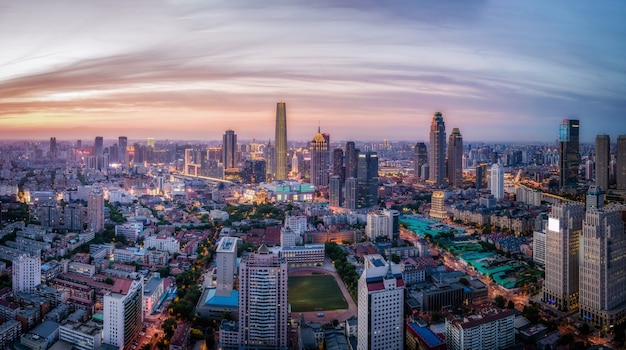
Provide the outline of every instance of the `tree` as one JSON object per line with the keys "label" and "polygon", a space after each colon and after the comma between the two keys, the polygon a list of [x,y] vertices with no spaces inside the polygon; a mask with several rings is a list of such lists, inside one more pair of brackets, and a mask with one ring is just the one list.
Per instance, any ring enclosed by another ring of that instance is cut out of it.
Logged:
{"label": "tree", "polygon": [[505,307],[506,299],[501,295],[497,295],[494,300],[496,306],[500,308],[504,308]]}
{"label": "tree", "polygon": [[392,253],[391,256],[391,261],[396,264],[399,264],[401,260],[400,256],[396,255],[398,254]]}
{"label": "tree", "polygon": [[107,277],[104,281],[104,283],[111,285],[113,285],[115,283],[113,279],[109,277]]}
{"label": "tree", "polygon": [[514,302],[511,300],[509,300],[507,305],[507,309],[514,309]]}

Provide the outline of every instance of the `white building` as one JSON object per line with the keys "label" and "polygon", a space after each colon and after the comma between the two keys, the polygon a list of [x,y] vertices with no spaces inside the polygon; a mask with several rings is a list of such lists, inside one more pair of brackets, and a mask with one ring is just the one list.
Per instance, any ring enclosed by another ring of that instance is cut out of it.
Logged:
{"label": "white building", "polygon": [[404,282],[399,265],[389,264],[379,255],[365,255],[365,268],[358,282],[358,350],[404,350]]}
{"label": "white building", "polygon": [[302,246],[282,247],[280,253],[280,258],[285,258],[288,265],[293,266],[319,266],[323,265],[325,257],[325,244],[306,244]]}
{"label": "white building", "polygon": [[102,191],[98,189],[94,189],[89,195],[88,200],[88,228],[96,232],[100,232],[104,230],[104,196]]}
{"label": "white building", "polygon": [[502,166],[498,162],[491,167],[490,180],[490,187],[491,193],[496,199],[500,199],[504,197],[504,170]]}
{"label": "white building", "polygon": [[379,238],[379,237],[384,238],[392,239],[393,237],[392,221],[390,217],[379,211],[370,212],[367,216],[367,221],[365,231],[367,237],[372,240]]}
{"label": "white building", "polygon": [[228,292],[229,295],[234,287],[234,277],[236,273],[237,248],[238,238],[232,237],[222,237],[217,245],[215,262],[217,265],[216,274],[217,272],[216,281],[216,293]]}
{"label": "white building", "polygon": [[133,242],[137,242],[138,238],[139,238],[143,231],[143,222],[128,222],[123,224],[115,226],[115,235],[121,235],[125,236],[127,240]]}
{"label": "white building", "polygon": [[180,242],[171,236],[159,235],[153,236],[155,235],[149,236],[145,238],[144,243],[144,248],[147,249],[154,248],[160,251],[165,251],[171,254],[180,252]]}
{"label": "white building", "polygon": [[87,350],[98,349],[102,344],[102,325],[92,321],[84,323],[68,320],[59,327],[59,339],[72,344],[72,349],[83,350]]}
{"label": "white building", "polygon": [[70,262],[68,265],[67,270],[68,272],[76,274],[85,276],[90,277],[94,276],[96,272],[96,266],[91,264],[87,264],[78,262]]}
{"label": "white building", "polygon": [[34,257],[24,254],[13,260],[12,269],[12,287],[14,292],[23,292],[32,293],[39,284],[41,284],[41,261],[39,257]]}
{"label": "white building", "polygon": [[270,348],[280,350],[287,350],[287,331],[289,310],[287,293],[288,285],[287,263],[276,255],[271,254],[265,245],[261,245],[257,252],[243,258],[239,267],[239,336],[238,343],[245,348]]}
{"label": "white building", "polygon": [[460,319],[445,319],[445,339],[448,350],[463,350],[467,349],[478,350],[492,350],[512,348],[515,344],[515,331],[514,324],[515,316],[514,311],[508,309],[503,311],[495,310],[481,314],[468,316]]}
{"label": "white building", "polygon": [[583,206],[575,203],[553,204],[546,229],[545,275],[543,293],[543,301],[556,308],[570,310],[575,309],[578,305],[579,277],[579,246],[582,229],[582,223],[584,215]]}
{"label": "white building", "polygon": [[145,285],[143,288],[143,304],[144,316],[150,315],[155,310],[164,294],[164,279],[160,277],[159,273],[155,272],[152,277]]}
{"label": "white building", "polygon": [[533,261],[538,264],[545,266],[546,250],[546,234],[544,230],[540,231],[533,231]]}
{"label": "white building", "polygon": [[142,329],[143,317],[142,307],[143,287],[143,282],[141,277],[137,280],[133,280],[125,278],[121,278],[117,279],[111,291],[104,296],[103,303],[103,313],[104,317],[103,330],[103,341],[104,343],[116,346],[121,350],[126,348],[130,348],[133,340]]}
{"label": "white building", "polygon": [[604,210],[595,210],[587,211],[583,226],[582,258],[580,268],[579,310],[581,319],[590,322],[599,327],[612,327],[624,320],[626,316],[626,294],[624,289],[626,281],[626,236],[624,232],[624,223],[621,216],[621,211],[608,209]]}
{"label": "white building", "polygon": [[300,216],[288,216],[285,218],[285,222],[284,227],[291,230],[293,232],[300,236],[307,230],[307,217],[302,215],[298,215]]}
{"label": "white building", "polygon": [[290,229],[288,228],[282,227],[281,229],[280,244],[283,248],[296,246],[297,244],[301,243],[301,237]]}

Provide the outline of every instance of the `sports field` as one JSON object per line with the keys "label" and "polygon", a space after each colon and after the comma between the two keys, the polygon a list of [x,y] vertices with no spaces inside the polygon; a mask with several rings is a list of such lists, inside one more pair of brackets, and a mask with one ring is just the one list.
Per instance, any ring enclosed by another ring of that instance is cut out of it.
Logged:
{"label": "sports field", "polygon": [[343,296],[341,290],[332,275],[311,275],[309,276],[289,276],[288,283],[288,300],[292,308],[292,312],[305,312],[331,310],[347,309],[348,305]]}

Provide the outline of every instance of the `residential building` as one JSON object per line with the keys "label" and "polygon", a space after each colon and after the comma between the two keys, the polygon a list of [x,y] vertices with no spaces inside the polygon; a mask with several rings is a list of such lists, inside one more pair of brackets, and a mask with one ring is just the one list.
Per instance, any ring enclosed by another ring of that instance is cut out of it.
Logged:
{"label": "residential building", "polygon": [[418,178],[423,181],[428,180],[428,174],[422,172],[422,167],[428,163],[428,156],[426,144],[422,142],[418,142],[414,148],[414,155],[413,159],[414,165],[414,176]]}
{"label": "residential building", "polygon": [[34,257],[24,254],[14,259],[12,263],[12,288],[15,293],[22,292],[33,293],[36,287],[41,284],[41,260],[39,256]]}
{"label": "residential building", "polygon": [[455,318],[452,315],[445,320],[445,342],[449,350],[463,350],[467,349],[480,350],[495,350],[512,348],[515,344],[515,332],[514,325],[515,315],[513,310],[508,309],[503,311],[495,310],[490,310],[481,314],[477,314],[461,318]]}
{"label": "residential building", "polygon": [[490,180],[490,184],[491,194],[498,200],[504,197],[504,170],[501,164],[497,163],[491,167]]}
{"label": "residential building", "polygon": [[105,295],[103,301],[103,312],[104,316],[103,331],[103,343],[109,344],[117,347],[121,350],[130,347],[133,340],[141,330],[143,321],[142,303],[143,291],[143,281],[139,274],[138,280],[134,280],[126,278],[120,278],[116,280],[112,290]]}

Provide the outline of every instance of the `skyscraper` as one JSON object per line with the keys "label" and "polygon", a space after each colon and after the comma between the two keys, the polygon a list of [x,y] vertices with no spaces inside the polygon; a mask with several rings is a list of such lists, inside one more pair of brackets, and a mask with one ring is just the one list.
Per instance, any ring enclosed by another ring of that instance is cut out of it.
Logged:
{"label": "skyscraper", "polygon": [[266,146],[263,151],[265,162],[266,160],[266,172],[267,178],[273,178],[275,173],[276,173],[276,167],[275,148],[271,143],[270,141]]}
{"label": "skyscraper", "polygon": [[333,168],[332,175],[335,176],[339,176],[343,181],[345,173],[345,169],[343,165],[343,150],[340,148],[336,148],[333,150],[332,165],[332,170]]}
{"label": "skyscraper", "polygon": [[345,179],[352,177],[357,178],[358,156],[359,150],[355,148],[355,143],[351,141],[346,142],[345,161]]}
{"label": "skyscraper", "polygon": [[277,105],[276,117],[275,134],[275,152],[276,162],[275,160],[276,169],[275,180],[287,180],[287,137],[286,114],[286,106],[284,102],[279,102]]}
{"label": "skyscraper", "polygon": [[357,208],[371,208],[378,205],[378,183],[379,179],[378,174],[378,156],[376,152],[366,151],[366,152],[358,154],[357,191]]}
{"label": "skyscraper", "polygon": [[309,150],[311,155],[310,176],[311,184],[317,187],[328,186],[329,170],[329,153],[328,146],[329,146],[327,138],[321,133],[318,127],[318,131],[311,142]]}
{"label": "skyscraper", "polygon": [[234,277],[236,272],[237,246],[238,238],[234,237],[222,237],[217,245],[215,262],[216,261],[217,266],[216,273],[216,295],[227,295],[229,296],[234,287]]}
{"label": "skyscraper", "polygon": [[32,256],[24,254],[19,256],[12,261],[12,287],[14,292],[25,292],[30,293],[34,291],[36,286],[41,285],[41,260],[39,256]]}
{"label": "skyscraper", "polygon": [[481,163],[475,167],[476,178],[476,182],[475,187],[478,190],[485,188],[485,185],[487,173],[487,164],[485,163]]}
{"label": "skyscraper", "polygon": [[442,114],[441,112],[436,112],[431,123],[429,153],[429,182],[435,186],[439,187],[445,185],[445,173],[446,141],[445,126]]}
{"label": "skyscraper", "polygon": [[413,156],[414,164],[414,175],[423,181],[428,179],[427,174],[422,173],[422,166],[428,162],[428,156],[426,144],[422,142],[418,142],[414,148],[414,158]]}
{"label": "skyscraper", "polygon": [[621,216],[621,212],[617,210],[592,210],[587,211],[582,229],[582,256],[580,268],[580,285],[579,308],[580,318],[601,327],[611,327],[622,321],[626,313],[626,293],[624,289],[626,284],[626,236],[624,232],[624,223]]}
{"label": "skyscraper", "polygon": [[358,203],[358,179],[354,177],[346,178],[345,185],[345,191],[344,189],[345,194],[344,205],[346,209],[357,209]]}
{"label": "skyscraper", "polygon": [[89,194],[88,203],[88,228],[93,231],[97,233],[103,231],[104,227],[104,197],[103,192],[99,189],[95,189]]}
{"label": "skyscraper", "polygon": [[143,294],[143,281],[139,274],[138,280],[123,278],[116,279],[111,291],[104,295],[103,300],[103,314],[104,318],[103,327],[103,343],[117,346],[120,350],[130,348],[133,339],[138,335],[142,328],[143,318],[143,306],[142,302]]}
{"label": "skyscraper", "polygon": [[498,162],[491,167],[490,180],[490,187],[491,193],[496,199],[500,199],[504,197],[504,170],[502,166]]}
{"label": "skyscraper", "polygon": [[599,209],[603,208],[605,198],[604,193],[599,186],[591,185],[586,193],[586,211],[589,211],[593,209]]}
{"label": "skyscraper", "polygon": [[234,168],[237,164],[237,136],[233,130],[227,130],[223,136],[222,151],[223,158],[222,160],[225,169]]}
{"label": "skyscraper", "polygon": [[559,183],[561,190],[575,188],[578,183],[578,170],[580,162],[579,143],[579,120],[568,119],[564,119],[560,126],[559,141],[559,149],[560,153],[559,164]]}
{"label": "skyscraper", "polygon": [[263,243],[257,252],[243,257],[239,267],[239,335],[238,343],[246,349],[268,348],[282,350],[287,350],[288,302],[287,265],[286,261],[271,253]]}
{"label": "skyscraper", "polygon": [[595,141],[595,148],[596,158],[595,167],[596,171],[595,180],[596,185],[605,191],[609,189],[609,174],[610,152],[610,136],[605,134],[597,135]]}
{"label": "skyscraper", "polygon": [[334,175],[329,178],[329,206],[334,207],[341,207],[343,203],[342,198],[342,187],[343,182],[339,176]]}
{"label": "skyscraper", "polygon": [[582,230],[582,224],[584,216],[583,206],[577,203],[554,204],[547,220],[546,235],[545,275],[543,293],[543,301],[561,310],[572,310],[578,306],[579,279],[579,241]]}
{"label": "skyscraper", "polygon": [[98,156],[102,156],[104,152],[103,138],[102,136],[98,136],[96,137],[95,138],[94,151],[94,155]]}
{"label": "skyscraper", "polygon": [[617,150],[616,165],[615,178],[618,190],[626,190],[626,135],[619,135],[617,141]]}
{"label": "skyscraper", "polygon": [[50,156],[52,159],[56,159],[58,156],[58,149],[56,137],[51,137],[50,140]]}
{"label": "skyscraper", "polygon": [[119,136],[118,141],[118,157],[117,161],[121,163],[127,164],[128,162],[128,154],[127,150],[128,142],[128,138],[125,136]]}
{"label": "skyscraper", "polygon": [[462,173],[463,167],[462,163],[463,157],[463,140],[459,128],[454,128],[449,138],[448,147],[447,173],[449,185],[455,188],[459,188],[462,187],[463,181]]}
{"label": "skyscraper", "polygon": [[358,350],[400,350],[404,348],[404,283],[400,265],[387,263],[380,255],[364,255],[365,269],[359,279],[358,284]]}

